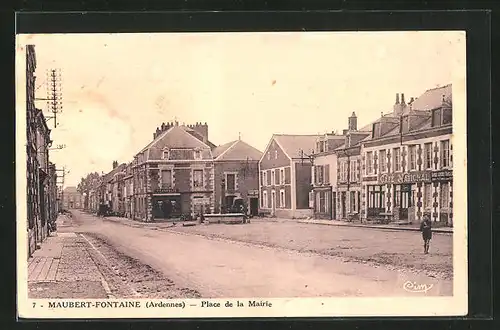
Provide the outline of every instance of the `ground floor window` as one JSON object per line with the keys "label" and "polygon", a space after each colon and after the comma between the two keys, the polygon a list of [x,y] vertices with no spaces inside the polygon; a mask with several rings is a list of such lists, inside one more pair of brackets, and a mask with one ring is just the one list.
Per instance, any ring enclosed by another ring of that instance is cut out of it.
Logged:
{"label": "ground floor window", "polygon": [[180,217],[181,211],[180,196],[172,197],[153,197],[153,217],[156,218],[167,219]]}
{"label": "ground floor window", "polygon": [[261,202],[262,208],[268,208],[268,196],[267,191],[263,191],[262,194],[262,198]]}
{"label": "ground floor window", "polygon": [[285,208],[285,190],[280,190],[280,208]]}
{"label": "ground floor window", "polygon": [[440,207],[446,209],[450,208],[449,207],[449,199],[450,195],[449,188],[449,183],[447,182],[443,182],[442,184],[441,182],[440,193]]}
{"label": "ground floor window", "polygon": [[367,216],[376,216],[385,211],[386,185],[369,185],[367,188],[367,205],[368,209],[367,212]]}
{"label": "ground floor window", "polygon": [[358,210],[359,204],[357,199],[358,195],[356,191],[351,191],[350,194],[350,212],[358,212]]}
{"label": "ground floor window", "polygon": [[431,208],[432,204],[432,187],[431,183],[426,183],[424,186],[424,198],[423,202],[424,208]]}

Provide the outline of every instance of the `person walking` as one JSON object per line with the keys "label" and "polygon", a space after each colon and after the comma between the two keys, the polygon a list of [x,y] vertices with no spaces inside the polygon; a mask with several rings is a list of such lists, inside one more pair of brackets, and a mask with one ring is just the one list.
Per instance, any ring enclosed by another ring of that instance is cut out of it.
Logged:
{"label": "person walking", "polygon": [[424,215],[424,219],[421,224],[420,227],[420,231],[422,232],[422,236],[424,241],[424,254],[428,254],[429,253],[429,249],[430,241],[432,237],[432,226],[431,221],[429,215]]}

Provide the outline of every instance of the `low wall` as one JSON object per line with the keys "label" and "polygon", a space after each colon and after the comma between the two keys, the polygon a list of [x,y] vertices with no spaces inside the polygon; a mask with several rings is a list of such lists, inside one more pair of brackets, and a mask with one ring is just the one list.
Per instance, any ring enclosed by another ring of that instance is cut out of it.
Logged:
{"label": "low wall", "polygon": [[205,221],[209,223],[235,224],[244,223],[244,217],[245,217],[243,213],[232,213],[228,214],[206,214],[204,215]]}

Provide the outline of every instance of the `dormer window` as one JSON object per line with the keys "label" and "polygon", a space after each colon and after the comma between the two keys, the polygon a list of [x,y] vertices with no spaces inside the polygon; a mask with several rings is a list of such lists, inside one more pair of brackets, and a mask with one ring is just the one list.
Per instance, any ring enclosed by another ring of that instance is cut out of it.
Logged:
{"label": "dormer window", "polygon": [[164,149],[162,152],[162,159],[167,160],[169,159],[170,155],[170,153],[168,149]]}

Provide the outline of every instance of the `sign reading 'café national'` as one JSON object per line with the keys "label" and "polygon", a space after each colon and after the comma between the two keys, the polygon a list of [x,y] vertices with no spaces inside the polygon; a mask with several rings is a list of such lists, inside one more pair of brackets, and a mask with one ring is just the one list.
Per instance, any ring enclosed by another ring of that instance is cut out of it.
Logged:
{"label": "sign reading 'caf\u00e9 national'", "polygon": [[425,171],[419,171],[421,172],[399,173],[383,173],[378,176],[378,184],[405,184],[423,182],[427,182],[445,180],[452,180],[452,171],[439,171],[435,172]]}

